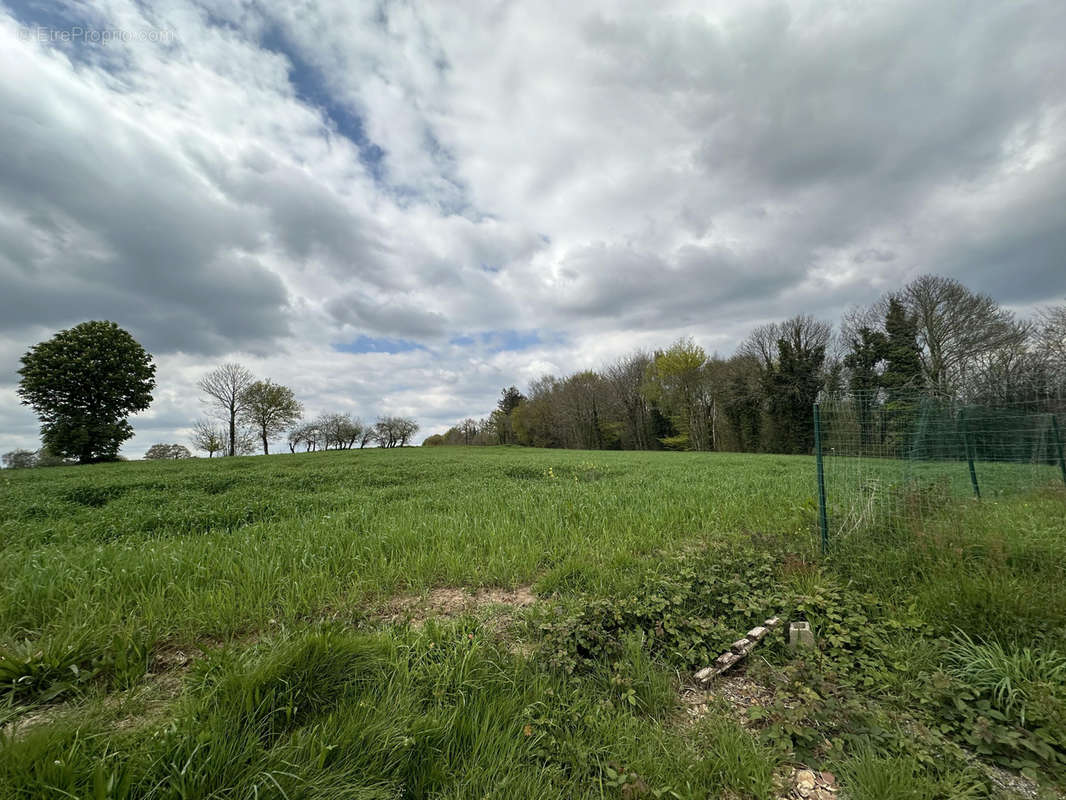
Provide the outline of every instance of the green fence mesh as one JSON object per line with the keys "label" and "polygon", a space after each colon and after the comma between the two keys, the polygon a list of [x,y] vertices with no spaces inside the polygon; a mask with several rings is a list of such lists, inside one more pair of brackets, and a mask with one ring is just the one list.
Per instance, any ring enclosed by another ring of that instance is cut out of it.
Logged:
{"label": "green fence mesh", "polygon": [[939,511],[954,498],[992,499],[998,496],[1066,485],[1062,435],[1066,422],[1066,398],[1056,395],[1006,403],[968,403],[949,398],[915,395],[887,397],[883,391],[821,398],[817,408],[824,479],[828,536],[842,535],[895,519]]}

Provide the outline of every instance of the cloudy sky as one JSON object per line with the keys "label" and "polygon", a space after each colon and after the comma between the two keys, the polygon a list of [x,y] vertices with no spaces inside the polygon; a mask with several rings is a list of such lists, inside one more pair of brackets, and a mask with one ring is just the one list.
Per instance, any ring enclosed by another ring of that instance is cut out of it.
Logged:
{"label": "cloudy sky", "polygon": [[683,334],[726,356],[753,325],[805,311],[830,320],[925,271],[951,275],[1019,310],[1066,298],[1066,9],[1062,0],[840,2],[546,2],[433,2],[104,0],[97,3],[2,0],[0,21],[0,451],[37,445],[37,421],[14,395],[19,355],[59,329],[91,318],[116,320],[153,353],[159,366],[156,400],[123,452],[137,457],[154,441],[187,441],[188,427],[202,412],[194,382],[214,364],[232,359],[295,389],[309,411],[413,414],[430,434],[467,415],[486,415],[503,385],[599,365],[635,346],[664,345]]}

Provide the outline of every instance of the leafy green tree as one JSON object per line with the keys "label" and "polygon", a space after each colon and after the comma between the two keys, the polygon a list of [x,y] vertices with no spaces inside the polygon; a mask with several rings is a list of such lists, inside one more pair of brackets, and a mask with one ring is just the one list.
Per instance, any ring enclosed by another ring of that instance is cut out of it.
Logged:
{"label": "leafy green tree", "polygon": [[513,385],[501,391],[501,397],[497,404],[497,409],[492,412],[490,419],[499,444],[510,444],[516,441],[512,423],[512,412],[526,401],[526,397]]}
{"label": "leafy green tree", "polygon": [[680,338],[666,351],[656,352],[646,387],[646,393],[650,400],[662,404],[677,431],[677,436],[660,438],[660,442],[672,449],[713,450],[710,422],[712,399],[710,395],[706,373],[707,356],[704,349],[688,338]]}
{"label": "leafy green tree", "polygon": [[76,458],[81,464],[116,459],[120,445],[134,434],[127,420],[128,415],[147,409],[152,401],[155,370],[150,354],[126,331],[111,321],[89,321],[59,332],[50,340],[37,344],[22,357],[18,392],[23,404],[33,406],[42,424],[41,431],[44,448],[61,457]]}
{"label": "leafy green tree", "polygon": [[725,417],[732,432],[736,448],[742,451],[755,452],[761,449],[764,395],[761,383],[761,367],[757,358],[744,354],[737,354],[727,361],[727,373],[723,404]]}
{"label": "leafy green tree", "polygon": [[525,396],[513,385],[501,391],[501,398],[497,404],[498,409],[504,413],[509,414],[517,407],[526,400]]}
{"label": "leafy green tree", "polygon": [[776,327],[779,335],[774,348],[776,358],[770,357],[764,378],[764,384],[768,399],[769,413],[774,432],[773,448],[779,452],[794,453],[808,453],[814,445],[812,408],[824,383],[823,369],[830,332],[829,326],[806,315],[801,315],[790,319]]}
{"label": "leafy green tree", "polygon": [[264,454],[269,454],[269,440],[285,432],[302,416],[302,406],[296,399],[291,389],[282,385],[274,383],[269,380],[253,382],[243,390],[240,397],[240,420],[255,429],[261,441]]}

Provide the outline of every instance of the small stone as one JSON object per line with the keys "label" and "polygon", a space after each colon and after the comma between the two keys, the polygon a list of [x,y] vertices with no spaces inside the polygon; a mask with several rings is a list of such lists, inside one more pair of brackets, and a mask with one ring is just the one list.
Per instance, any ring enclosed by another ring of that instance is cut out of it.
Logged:
{"label": "small stone", "polygon": [[814,635],[809,623],[805,621],[799,621],[790,623],[789,630],[789,646],[794,649],[801,648],[813,648],[815,645]]}
{"label": "small stone", "polygon": [[796,774],[796,784],[798,788],[809,790],[815,788],[816,784],[816,780],[813,772],[809,770],[799,770]]}
{"label": "small stone", "polygon": [[821,781],[829,786],[834,786],[836,782],[836,778],[834,774],[828,771],[820,771],[820,777]]}
{"label": "small stone", "polygon": [[747,638],[756,641],[760,641],[768,634],[769,630],[766,626],[758,626],[747,632]]}
{"label": "small stone", "polygon": [[781,622],[781,618],[776,616],[766,620],[763,625],[768,628],[776,628]]}
{"label": "small stone", "polygon": [[715,667],[706,667],[695,673],[695,679],[699,682],[703,683],[709,681],[716,673]]}

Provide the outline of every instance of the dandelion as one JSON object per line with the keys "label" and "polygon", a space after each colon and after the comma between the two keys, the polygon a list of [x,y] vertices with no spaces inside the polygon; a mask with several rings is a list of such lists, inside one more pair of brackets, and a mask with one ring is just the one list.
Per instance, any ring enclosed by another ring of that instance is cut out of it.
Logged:
{"label": "dandelion", "polygon": [[523,732],[526,737],[530,737],[532,734],[532,727],[530,724],[526,724],[523,729]]}

